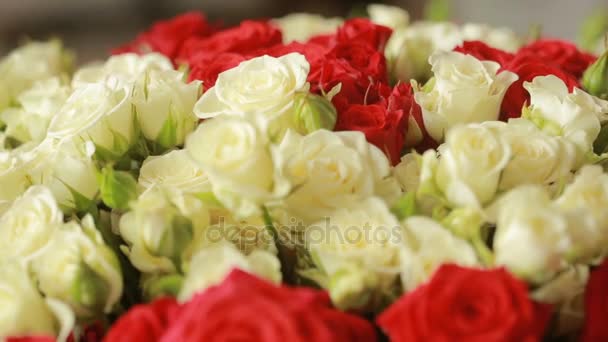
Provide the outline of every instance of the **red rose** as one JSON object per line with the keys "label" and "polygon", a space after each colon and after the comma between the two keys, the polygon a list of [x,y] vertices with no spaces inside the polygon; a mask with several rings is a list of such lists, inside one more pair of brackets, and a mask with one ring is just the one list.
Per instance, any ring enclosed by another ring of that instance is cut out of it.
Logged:
{"label": "red rose", "polygon": [[160,298],[149,304],[134,306],[125,314],[120,317],[114,324],[105,337],[104,341],[112,342],[117,341],[157,341],[165,332],[178,307],[178,303],[172,298]]}
{"label": "red rose", "polygon": [[226,52],[214,56],[212,55],[201,55],[191,61],[190,66],[189,81],[196,80],[202,80],[204,89],[206,90],[214,86],[219,74],[237,66],[242,62],[248,59],[246,56],[236,53]]}
{"label": "red rose", "polygon": [[388,76],[386,62],[384,54],[377,51],[374,48],[367,44],[354,42],[356,43],[339,43],[328,53],[327,58],[338,58],[348,61],[350,65],[361,72],[365,75],[379,82],[388,83]]}
{"label": "red rose", "polygon": [[375,341],[375,333],[371,324],[363,319],[356,316],[343,313],[331,308],[328,295],[324,292],[308,288],[298,288],[280,287],[238,270],[234,270],[221,285],[212,287],[197,295],[183,306],[161,341],[264,341],[268,342],[301,341]]}
{"label": "red rose", "polygon": [[405,295],[379,316],[378,323],[394,342],[407,341],[468,341],[472,342],[513,341],[540,341],[550,316],[549,307],[535,303],[530,300],[525,283],[515,278],[503,269],[486,270],[465,268],[455,265],[442,265],[427,284],[422,285],[409,294]]}
{"label": "red rose", "polygon": [[231,52],[241,54],[248,54],[260,49],[282,43],[282,35],[280,30],[268,22],[264,21],[257,21],[247,20],[242,22],[239,26],[224,30],[205,38],[192,38],[185,41],[179,54],[178,59],[184,61],[194,61],[202,55],[217,57],[220,53]]}
{"label": "red rose", "polygon": [[407,121],[404,118],[404,114],[403,110],[395,110],[389,111],[384,104],[378,104],[364,105],[356,104],[351,106],[345,111],[339,114],[335,129],[337,131],[359,131],[364,133],[368,142],[372,143],[383,151],[391,161],[394,166],[399,162],[404,142]]}
{"label": "red rose", "polygon": [[367,44],[371,46],[378,51],[383,52],[386,44],[392,33],[392,29],[381,25],[377,25],[368,19],[360,18],[355,18],[346,21],[338,30],[336,36],[336,43],[342,43],[355,42]]}
{"label": "red rose", "polygon": [[585,321],[581,341],[584,342],[591,342],[608,341],[608,326],[607,322],[608,316],[608,259],[606,259],[599,267],[592,271],[586,287],[585,296]]}
{"label": "red rose", "polygon": [[563,80],[568,87],[570,91],[579,86],[578,81],[569,74],[562,71],[558,68],[532,55],[518,53],[512,61],[503,67],[505,69],[515,73],[520,77],[510,86],[506,92],[501,107],[501,120],[507,120],[510,118],[516,118],[521,116],[522,108],[524,104],[529,103],[530,97],[529,93],[523,87],[523,82],[531,82],[536,76],[554,75]]}
{"label": "red rose", "polygon": [[[411,84],[399,82],[394,88],[388,99],[388,110],[403,110],[407,128],[406,132],[411,132],[411,130],[418,130],[422,137],[422,139],[418,141],[410,140],[412,141],[404,140],[404,147],[414,147],[418,152],[422,153],[428,149],[433,149],[437,147],[438,143],[432,139],[425,128],[421,107],[415,102],[413,90]],[[418,127],[413,127],[414,123]]]}
{"label": "red rose", "polygon": [[454,50],[455,51],[470,55],[478,59],[483,61],[487,60],[496,62],[503,66],[507,65],[514,57],[514,54],[498,49],[494,48],[480,41],[465,41],[461,45],[456,47]]}
{"label": "red rose", "polygon": [[138,35],[134,41],[112,51],[113,54],[117,54],[129,52],[144,53],[151,51],[158,52],[173,60],[176,56],[185,40],[194,37],[204,37],[213,33],[214,29],[207,21],[204,15],[199,12],[189,12],[164,21],[160,21],[152,25],[149,30]]}
{"label": "red rose", "polygon": [[543,39],[531,43],[521,48],[517,54],[532,54],[543,60],[544,63],[551,64],[559,68],[563,71],[570,74],[576,79],[580,79],[585,70],[597,59],[592,55],[579,50],[575,45],[567,41]]}

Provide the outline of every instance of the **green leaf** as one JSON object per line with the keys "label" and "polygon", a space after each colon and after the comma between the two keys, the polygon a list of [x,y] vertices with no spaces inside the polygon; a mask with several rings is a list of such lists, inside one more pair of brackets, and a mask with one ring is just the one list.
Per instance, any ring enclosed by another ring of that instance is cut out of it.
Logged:
{"label": "green leaf", "polygon": [[593,150],[596,154],[600,155],[605,152],[608,148],[608,124],[607,124],[603,126],[602,127],[598,136],[594,142],[593,146]]}
{"label": "green leaf", "polygon": [[608,8],[598,8],[584,21],[579,31],[578,38],[579,45],[583,48],[589,51],[595,50],[599,41],[604,34],[608,32]]}
{"label": "green leaf", "polygon": [[427,4],[424,9],[424,19],[430,21],[448,21],[450,16],[450,0],[429,0]]}
{"label": "green leaf", "polygon": [[102,201],[110,208],[121,210],[125,210],[129,208],[129,203],[137,198],[137,182],[130,173],[123,171],[116,171],[110,166],[103,168],[99,176],[99,184]]}
{"label": "green leaf", "polygon": [[416,214],[416,192],[408,192],[403,195],[391,209],[391,211],[400,221],[405,219]]}

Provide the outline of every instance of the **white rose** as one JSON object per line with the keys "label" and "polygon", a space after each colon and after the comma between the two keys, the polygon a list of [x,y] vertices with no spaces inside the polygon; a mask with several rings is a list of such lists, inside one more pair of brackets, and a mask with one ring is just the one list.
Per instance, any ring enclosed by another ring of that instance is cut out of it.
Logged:
{"label": "white rose", "polygon": [[24,193],[28,186],[31,184],[27,177],[23,164],[19,159],[16,153],[8,151],[0,151],[0,216],[2,213],[4,208],[11,202]]}
{"label": "white rose", "polygon": [[447,132],[446,142],[439,147],[440,156],[435,177],[438,188],[443,192],[449,203],[453,206],[478,206],[486,203],[493,199],[498,189],[501,174],[512,158],[511,148],[505,140],[495,129],[479,124],[471,124],[454,127]]}
{"label": "white rose", "polygon": [[513,31],[508,28],[497,28],[482,24],[471,23],[467,23],[462,26],[461,31],[463,41],[481,41],[492,47],[514,53],[522,46],[522,39]]}
{"label": "white rose", "polygon": [[123,252],[128,256],[131,262],[136,268],[145,273],[162,272],[172,272],[180,268],[184,257],[192,254],[193,242],[197,240],[209,223],[209,216],[208,211],[199,200],[187,194],[175,193],[167,193],[161,188],[152,188],[140,196],[136,202],[132,204],[132,210],[121,217],[119,225],[120,234],[129,246],[122,246]]}
{"label": "white rose", "polygon": [[99,188],[97,178],[97,170],[91,156],[80,150],[70,141],[60,144],[50,139],[46,139],[32,150],[22,153],[21,157],[29,179],[35,184],[45,185],[50,189],[64,211],[69,212],[73,210],[80,211],[87,211],[93,204],[98,194]]}
{"label": "white rose", "polygon": [[400,185],[402,190],[405,192],[413,192],[417,191],[420,182],[422,158],[421,156],[415,153],[408,153],[401,158],[400,163],[393,168],[393,173]]}
{"label": "white rose", "polygon": [[204,290],[210,286],[218,284],[222,282],[232,269],[236,268],[256,275],[278,284],[281,282],[280,262],[274,254],[260,250],[255,250],[250,254],[246,256],[230,243],[221,243],[204,249],[198,252],[193,258],[188,271],[181,290],[178,297],[180,301],[185,302],[187,301],[198,292]]}
{"label": "white rose", "polygon": [[125,87],[114,88],[102,83],[81,86],[75,90],[50,123],[48,131],[48,137],[61,140],[92,141],[96,147],[96,153],[103,159],[114,159],[123,155],[133,143],[135,138],[134,121],[130,99],[130,90]]}
{"label": "white rose", "polygon": [[6,134],[22,142],[32,141],[39,142],[43,140],[46,135],[47,129],[51,119],[67,99],[71,90],[67,86],[63,85],[59,78],[51,78],[49,79],[36,82],[31,88],[21,93],[17,98],[17,102],[20,107],[10,108],[0,113],[0,121],[2,121],[7,125]]}
{"label": "white rose", "polygon": [[78,317],[83,318],[97,317],[100,313],[109,313],[121,297],[123,288],[123,278],[118,258],[114,253],[104,242],[91,216],[86,215],[80,224],[73,221],[65,224],[58,229],[44,252],[34,259],[32,266],[40,288],[46,296],[62,300],[70,306]]}
{"label": "white rose", "polygon": [[26,191],[24,195],[17,199],[0,218],[0,259],[10,258],[11,257],[29,259],[39,253],[48,243],[58,228],[63,222],[63,215],[49,189],[42,186],[32,186]]}
{"label": "white rose", "polygon": [[34,282],[30,277],[26,268],[21,265],[18,261],[8,261],[0,262],[0,338],[12,336],[55,336],[58,329],[58,325],[51,311],[38,291]]}
{"label": "white rose", "polygon": [[281,30],[284,44],[288,44],[294,41],[305,42],[310,38],[317,35],[334,33],[339,26],[343,23],[343,19],[339,18],[328,18],[318,15],[306,13],[292,13],[281,18],[273,19],[272,23],[276,25]]}
{"label": "white rose", "polygon": [[[299,92],[308,92],[308,85],[306,81],[310,68],[309,64],[303,55],[297,53],[293,53],[277,58],[266,56],[259,57],[243,62],[238,66],[220,74],[214,87],[207,90],[193,108],[195,113],[199,118],[209,118],[221,115],[248,116],[265,131],[270,130],[270,134],[280,134],[274,130],[283,131],[287,127],[283,127],[284,121],[288,119],[294,104],[295,94]],[[269,126],[277,123],[280,122],[279,127]]]}
{"label": "white rose", "polygon": [[[586,165],[576,175],[572,183],[566,186],[563,193],[556,201],[557,205],[564,210],[574,211],[573,224],[571,231],[573,235],[575,249],[573,252],[574,256],[582,258],[586,257],[591,258],[601,256],[605,256],[608,252],[608,214],[605,207],[608,206],[608,176],[599,165]],[[578,216],[585,218],[577,223],[576,220]],[[592,222],[585,224],[582,223],[590,220]]]}
{"label": "white rose", "polygon": [[579,163],[581,163],[584,156],[592,151],[592,146],[600,131],[601,126],[600,119],[608,110],[608,102],[600,100],[576,88],[571,94],[563,81],[554,75],[535,77],[532,82],[525,82],[524,87],[531,95],[530,107],[525,111],[524,116],[532,121],[542,129],[553,135],[562,136],[576,144],[579,150]]}
{"label": "white rose", "polygon": [[512,83],[518,79],[517,75],[508,71],[497,73],[500,68],[500,64],[489,61],[479,61],[475,57],[457,52],[439,52],[428,58],[435,76],[431,81],[432,88],[427,86],[415,92],[415,100],[421,106],[425,128],[433,139],[437,141],[442,141],[446,131],[457,124],[490,121],[498,119],[500,108],[505,92]]}
{"label": "white rose", "polygon": [[75,72],[72,80],[72,84],[75,88],[92,83],[100,83],[110,82],[130,86],[142,75],[149,71],[156,70],[154,71],[173,70],[173,66],[170,60],[166,57],[158,53],[151,53],[143,55],[139,55],[132,53],[128,53],[111,56],[108,60],[103,63],[96,63],[88,65]]}
{"label": "white rose", "polygon": [[198,120],[193,113],[193,108],[198,98],[201,87],[201,81],[186,82],[184,73],[172,70],[150,70],[139,77],[136,83],[133,98],[140,130],[145,138],[156,143],[165,148],[169,148],[179,145],[183,145],[186,136],[193,131]]}
{"label": "white rose", "polygon": [[508,190],[522,184],[534,184],[549,185],[565,181],[569,177],[571,170],[575,169],[577,154],[575,145],[569,141],[560,137],[551,136],[541,131],[530,121],[523,119],[509,120],[500,133],[511,147],[512,156],[502,174],[499,187],[500,190]]}
{"label": "white rose", "polygon": [[161,156],[149,156],[143,163],[139,175],[138,183],[142,188],[147,189],[157,186],[164,187],[191,193],[199,193],[211,191],[211,185],[207,176],[196,163],[194,163],[185,150],[175,150]]}
{"label": "white rose", "polygon": [[569,268],[531,293],[531,297],[536,301],[553,305],[555,309],[556,323],[554,330],[554,335],[557,336],[578,332],[583,325],[585,316],[584,305],[584,295],[585,289],[589,276],[589,266],[576,265]]}
{"label": "white rose", "polygon": [[0,110],[4,109],[7,104],[15,100],[20,93],[28,89],[37,81],[43,80],[57,76],[65,75],[71,67],[71,57],[69,53],[64,50],[60,40],[52,40],[45,42],[30,42],[14,50],[7,56],[0,60],[0,73],[4,87],[0,86],[5,93],[6,101],[0,100]]}
{"label": "white rose", "polygon": [[375,303],[385,294],[390,293],[399,272],[399,254],[402,238],[400,225],[383,200],[375,197],[368,197],[337,210],[325,219],[306,227],[305,243],[319,269],[323,270],[328,280],[325,284],[334,303],[342,309],[359,308]]}
{"label": "white rose", "polygon": [[[308,225],[331,214],[338,208],[374,195],[382,195],[383,191],[382,183],[387,179],[391,179],[389,161],[383,153],[376,147],[368,143],[361,132],[333,132],[325,130],[319,130],[303,137],[291,131],[285,136],[278,149],[283,162],[282,167],[286,176],[293,185],[295,190],[286,198],[285,203],[288,214]],[[398,184],[394,188],[398,190]]]}
{"label": "white rose", "polygon": [[381,25],[388,27],[394,30],[399,29],[405,27],[409,24],[410,17],[408,12],[401,8],[396,6],[391,6],[380,4],[371,4],[367,6],[367,11],[370,17],[370,20],[375,23]]}
{"label": "white rose", "polygon": [[395,30],[389,39],[385,51],[389,72],[393,79],[407,81],[414,79],[422,81],[426,80],[432,76],[431,70],[431,66],[428,61],[430,56],[437,51],[450,51],[461,42],[459,27],[451,23],[421,22],[416,22],[409,26]]}
{"label": "white rose", "polygon": [[247,217],[261,212],[261,206],[267,203],[284,197],[290,189],[290,184],[279,172],[276,165],[274,149],[255,125],[243,118],[228,116],[205,121],[187,138],[185,148],[191,157],[209,177],[215,195],[226,207],[234,212],[238,217]]}
{"label": "white rose", "polygon": [[540,186],[524,185],[509,192],[496,202],[496,231],[493,246],[496,264],[505,266],[516,275],[535,283],[541,283],[549,279],[566,266],[565,256],[572,244],[568,230],[569,226],[568,218],[551,201],[546,189]]}
{"label": "white rose", "polygon": [[401,270],[401,279],[405,292],[411,291],[429,279],[438,267],[445,263],[456,263],[462,266],[473,267],[479,265],[475,251],[468,242],[455,236],[439,223],[430,218],[419,216],[414,216],[405,220],[402,225],[405,232],[404,236],[405,240],[400,250]]}

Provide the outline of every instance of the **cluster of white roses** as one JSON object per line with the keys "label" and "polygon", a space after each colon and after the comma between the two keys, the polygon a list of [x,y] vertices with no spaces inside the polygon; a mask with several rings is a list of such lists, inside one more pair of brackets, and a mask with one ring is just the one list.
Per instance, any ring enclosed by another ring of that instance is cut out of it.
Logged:
{"label": "cluster of white roses", "polygon": [[[521,119],[497,122],[503,95],[518,76],[507,71],[499,72],[499,64],[448,51],[465,39],[480,39],[510,51],[520,44],[511,32],[478,26],[423,23],[408,26],[408,15],[385,7],[371,7],[372,19],[397,30],[386,49],[390,64],[401,78],[430,78],[424,86],[415,86],[415,101],[421,106],[426,130],[442,145],[421,155],[409,152],[395,168],[380,149],[367,142],[362,132],[332,132],[337,115],[330,101],[340,86],[325,96],[311,95],[307,81],[310,66],[303,55],[294,53],[279,57],[256,57],[220,74],[215,85],[202,93],[200,81],[186,82],[187,75],[160,54],[113,56],[104,63],[82,67],[71,75],[66,54],[57,42],[28,44],[0,61],[0,200],[0,335],[49,334],[64,338],[74,324],[115,310],[128,287],[136,287],[148,298],[171,293],[186,301],[196,292],[219,282],[234,266],[278,283],[285,277],[306,278],[327,289],[338,308],[375,310],[429,279],[435,269],[445,262],[482,267],[501,265],[537,286],[535,297],[561,306],[565,315],[576,315],[575,299],[583,292],[589,266],[607,253],[608,176],[597,163],[606,157],[594,155],[593,146],[608,113],[608,103],[577,89],[571,93],[557,76],[541,76],[524,85],[532,97]],[[298,20],[310,26],[304,31],[318,33],[340,24],[338,20],[277,19],[288,39],[299,39]],[[410,73],[424,68],[407,64],[428,62],[423,76]],[[422,133],[411,123],[408,134],[415,140]],[[125,283],[136,269],[138,284]],[[454,41],[446,46],[436,46],[447,37]]]}

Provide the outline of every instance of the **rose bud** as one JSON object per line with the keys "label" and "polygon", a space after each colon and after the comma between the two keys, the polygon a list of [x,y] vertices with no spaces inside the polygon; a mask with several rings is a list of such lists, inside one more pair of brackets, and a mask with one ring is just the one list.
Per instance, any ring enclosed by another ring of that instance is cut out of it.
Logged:
{"label": "rose bud", "polygon": [[307,134],[320,129],[333,130],[337,119],[337,111],[330,101],[324,97],[310,93],[299,93],[295,95],[294,111],[292,119],[296,130],[302,134]]}
{"label": "rose bud", "polygon": [[582,84],[585,90],[592,95],[608,100],[608,49],[584,72],[582,80]]}

